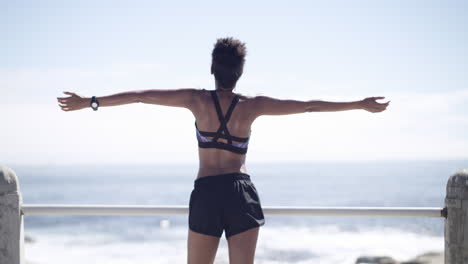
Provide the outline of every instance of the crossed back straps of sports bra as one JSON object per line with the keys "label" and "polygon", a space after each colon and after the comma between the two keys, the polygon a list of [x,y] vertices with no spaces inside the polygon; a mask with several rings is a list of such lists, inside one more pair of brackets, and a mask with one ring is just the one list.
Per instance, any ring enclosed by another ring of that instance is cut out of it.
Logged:
{"label": "crossed back straps of sports bra", "polygon": [[[197,134],[198,146],[201,148],[215,148],[227,150],[239,154],[246,154],[248,146],[249,137],[245,138],[237,137],[231,135],[227,127],[227,124],[236,105],[239,100],[239,96],[235,95],[227,111],[225,116],[223,116],[222,112],[216,92],[217,91],[210,91],[216,110],[218,118],[220,122],[220,126],[216,132],[200,131],[195,120],[195,125]],[[227,139],[227,143],[218,141],[219,138]],[[243,142],[238,144],[232,142],[234,141]],[[214,137],[211,139],[206,137]]]}

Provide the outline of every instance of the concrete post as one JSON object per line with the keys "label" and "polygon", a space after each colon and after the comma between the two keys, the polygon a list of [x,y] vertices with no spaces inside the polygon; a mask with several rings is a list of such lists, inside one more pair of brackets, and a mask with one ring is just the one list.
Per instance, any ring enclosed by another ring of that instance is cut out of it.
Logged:
{"label": "concrete post", "polygon": [[464,264],[468,263],[468,169],[462,169],[450,177],[447,183],[447,188],[446,192],[445,205],[447,209],[447,217],[445,220],[445,264]]}
{"label": "concrete post", "polygon": [[20,211],[22,200],[17,177],[12,170],[4,166],[0,166],[0,263],[5,264],[22,264],[24,259],[23,254],[24,235],[23,230],[23,217]]}

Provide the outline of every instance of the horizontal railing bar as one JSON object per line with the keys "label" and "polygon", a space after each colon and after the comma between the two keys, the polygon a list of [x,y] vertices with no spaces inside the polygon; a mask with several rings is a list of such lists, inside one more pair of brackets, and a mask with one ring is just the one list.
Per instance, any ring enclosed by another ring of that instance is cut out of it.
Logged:
{"label": "horizontal railing bar", "polygon": [[[443,208],[437,207],[309,207],[287,206],[262,206],[264,215],[279,216],[349,216],[372,217],[443,217]],[[188,215],[188,206],[163,206],[141,205],[71,205],[49,204],[23,204],[20,209],[24,215]]]}

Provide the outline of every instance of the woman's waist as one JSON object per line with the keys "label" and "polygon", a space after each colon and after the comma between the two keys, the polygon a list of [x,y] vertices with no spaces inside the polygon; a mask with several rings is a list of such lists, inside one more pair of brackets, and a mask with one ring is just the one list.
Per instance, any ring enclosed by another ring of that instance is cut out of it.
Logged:
{"label": "woman's waist", "polygon": [[251,176],[246,173],[240,172],[229,172],[231,173],[226,173],[211,175],[207,175],[202,177],[198,177],[194,182],[194,188],[198,189],[199,188],[208,188],[212,187],[214,188],[218,188],[223,186],[230,187],[232,186],[234,182],[241,180],[245,181],[250,182],[250,177]]}
{"label": "woman's waist", "polygon": [[229,167],[223,166],[224,167],[216,166],[206,166],[201,165],[198,170],[197,179],[204,177],[212,177],[218,175],[234,173],[242,173],[246,174],[248,172],[247,171],[244,164],[237,164],[234,166],[227,166]]}

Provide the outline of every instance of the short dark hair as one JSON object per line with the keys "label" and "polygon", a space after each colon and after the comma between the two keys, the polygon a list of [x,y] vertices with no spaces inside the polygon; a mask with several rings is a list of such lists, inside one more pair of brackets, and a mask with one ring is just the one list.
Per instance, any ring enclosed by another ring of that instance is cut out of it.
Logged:
{"label": "short dark hair", "polygon": [[226,38],[219,38],[215,44],[212,53],[212,66],[211,70],[221,87],[227,89],[232,89],[235,87],[236,83],[241,76],[243,72],[244,62],[245,64],[245,58],[247,51],[244,43],[232,37],[228,37]]}

